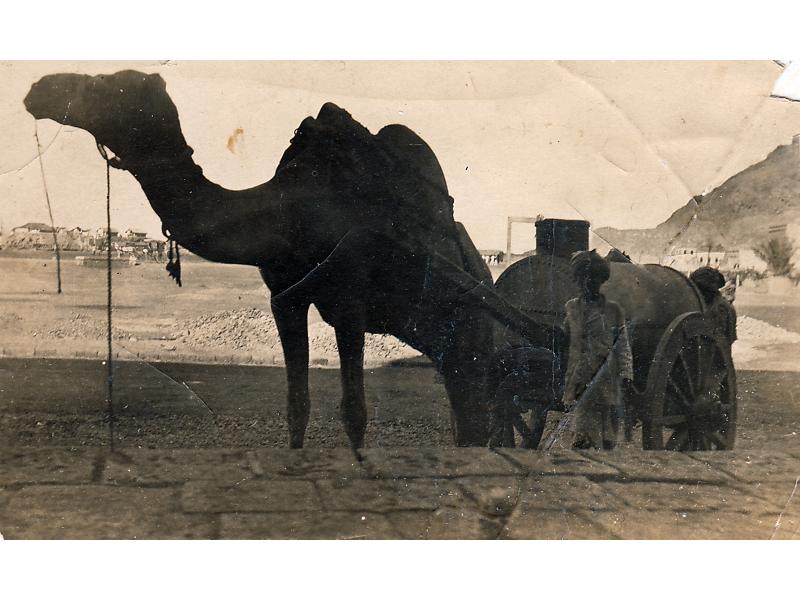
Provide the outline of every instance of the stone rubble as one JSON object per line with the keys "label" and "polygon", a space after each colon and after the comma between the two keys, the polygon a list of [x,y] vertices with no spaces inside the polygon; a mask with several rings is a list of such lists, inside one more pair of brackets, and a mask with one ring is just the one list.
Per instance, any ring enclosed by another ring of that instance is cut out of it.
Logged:
{"label": "stone rubble", "polygon": [[[225,310],[204,314],[197,318],[185,321],[178,325],[175,330],[176,340],[198,349],[213,350],[221,353],[252,350],[280,352],[281,348],[278,332],[274,319],[270,313],[256,308],[237,310]],[[367,365],[381,364],[400,359],[419,356],[420,353],[404,344],[392,336],[377,334],[367,334],[365,339],[364,360]],[[311,356],[320,364],[338,363],[338,353],[334,329],[325,323],[320,321],[309,324],[309,343]]]}
{"label": "stone rubble", "polygon": [[[162,350],[174,352],[176,356],[198,352],[210,358],[214,356],[282,356],[282,350],[275,320],[269,312],[258,308],[247,308],[235,310],[222,310],[203,314],[177,323],[161,339],[176,342]],[[800,334],[749,316],[740,316],[737,322],[738,341],[733,345],[733,357],[738,368],[750,368],[754,361],[762,361],[769,356],[769,346],[800,344]],[[44,344],[48,340],[82,340],[96,342],[106,337],[106,322],[103,318],[75,310],[68,318],[26,334]],[[419,357],[420,353],[390,335],[366,334],[364,358],[366,367],[378,367],[394,361]],[[320,320],[309,324],[310,355],[312,366],[337,366],[339,361],[335,333],[332,327]],[[132,343],[140,340],[131,331],[115,326],[113,332],[115,340]],[[19,318],[11,314],[5,316],[0,322],[6,329],[19,328]]]}
{"label": "stone rubble", "polygon": [[747,343],[778,344],[793,344],[800,343],[800,334],[770,324],[761,320],[746,316],[742,316],[737,319],[737,333],[739,340]]}

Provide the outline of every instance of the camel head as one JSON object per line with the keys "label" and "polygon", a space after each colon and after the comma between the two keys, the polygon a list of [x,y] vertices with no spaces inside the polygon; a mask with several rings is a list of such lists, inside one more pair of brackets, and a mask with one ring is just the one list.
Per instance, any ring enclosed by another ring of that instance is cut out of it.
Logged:
{"label": "camel head", "polygon": [[143,157],[168,159],[186,152],[187,146],[181,132],[177,109],[167,93],[165,81],[159,75],[127,70],[112,74],[92,76],[67,73],[48,75],[33,84],[24,101],[26,109],[37,119],[51,119],[59,123],[86,130],[94,136],[97,142],[112,150],[121,159],[120,164],[123,168]]}

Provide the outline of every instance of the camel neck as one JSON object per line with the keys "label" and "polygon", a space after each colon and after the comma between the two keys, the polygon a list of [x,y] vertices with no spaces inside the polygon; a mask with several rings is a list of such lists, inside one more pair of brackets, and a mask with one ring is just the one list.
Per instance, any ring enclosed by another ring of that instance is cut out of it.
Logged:
{"label": "camel neck", "polygon": [[140,184],[152,207],[161,219],[164,227],[179,241],[190,237],[190,232],[197,228],[193,222],[203,203],[208,201],[208,192],[216,188],[222,190],[206,178],[201,168],[192,160],[192,149],[186,145],[185,149],[163,157],[154,156],[137,159],[126,158],[119,161],[122,168],[130,171]]}
{"label": "camel neck", "polygon": [[120,160],[120,167],[130,171],[140,184],[153,209],[161,219],[164,230],[181,246],[210,261],[258,266],[270,255],[269,236],[270,229],[276,222],[276,208],[280,203],[280,193],[270,181],[253,188],[241,190],[230,190],[208,180],[192,158],[192,150],[186,145],[185,149],[152,155],[141,159],[126,156]]}

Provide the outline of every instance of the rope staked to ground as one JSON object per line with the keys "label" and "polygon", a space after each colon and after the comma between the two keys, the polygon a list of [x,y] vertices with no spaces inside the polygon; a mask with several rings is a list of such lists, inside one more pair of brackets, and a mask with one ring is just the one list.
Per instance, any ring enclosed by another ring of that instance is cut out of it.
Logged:
{"label": "rope staked to ground", "polygon": [[50,221],[56,257],[57,287],[57,293],[62,294],[60,249],[57,238],[57,234],[54,221],[45,175],[43,164],[42,151],[38,133],[38,125],[34,120],[34,132],[37,148],[37,152],[40,169]]}
{"label": "rope staked to ground", "polygon": [[109,426],[110,446],[111,452],[115,452],[115,418],[113,402],[113,354],[112,343],[113,339],[112,330],[112,246],[110,202],[110,161],[105,148],[98,144],[98,149],[106,164],[106,181],[107,185],[106,204],[106,228],[107,260],[107,414]]}

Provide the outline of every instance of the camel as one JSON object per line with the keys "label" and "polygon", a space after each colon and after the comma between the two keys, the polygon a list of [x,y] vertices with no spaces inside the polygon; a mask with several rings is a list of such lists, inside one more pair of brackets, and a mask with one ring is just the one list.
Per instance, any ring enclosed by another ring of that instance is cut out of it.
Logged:
{"label": "camel", "polygon": [[23,102],[35,119],[49,119],[90,132],[111,166],[128,171],[136,178],[172,241],[209,261],[256,266],[271,294],[271,306],[283,348],[287,377],[287,414],[290,448],[302,448],[310,409],[308,382],[308,313],[311,303],[335,330],[340,359],[342,395],[340,411],[352,448],[363,448],[367,419],[363,377],[364,332],[391,334],[428,356],[442,375],[452,410],[455,445],[485,445],[489,437],[485,386],[487,350],[491,343],[491,322],[437,271],[433,251],[491,288],[492,277],[462,225],[455,221],[444,175],[432,150],[416,133],[401,125],[388,125],[373,135],[341,108],[326,102],[316,117],[303,120],[271,179],[251,189],[230,190],[208,180],[192,158],[193,152],[182,132],[177,110],[160,75],[125,70],[111,75],[58,74],[45,76],[33,86]]}

